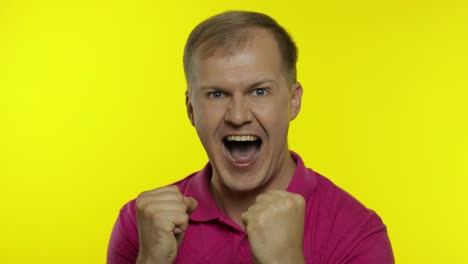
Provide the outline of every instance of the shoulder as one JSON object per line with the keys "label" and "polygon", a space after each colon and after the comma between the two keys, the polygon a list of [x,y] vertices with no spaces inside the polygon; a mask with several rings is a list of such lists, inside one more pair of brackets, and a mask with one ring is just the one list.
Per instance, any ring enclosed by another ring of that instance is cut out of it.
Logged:
{"label": "shoulder", "polygon": [[367,217],[371,214],[376,214],[371,210],[369,209],[352,195],[335,184],[332,181],[318,173],[315,173],[317,181],[317,191],[315,197],[320,200],[327,201],[321,204],[321,206],[324,210],[334,211],[338,213],[347,214],[352,219],[356,219],[363,217]]}
{"label": "shoulder", "polygon": [[385,229],[385,227],[380,217],[372,210],[368,208],[346,191],[336,185],[327,178],[315,172],[317,180],[317,188],[315,194],[310,197],[316,201],[312,201],[315,205],[317,210],[321,213],[322,219],[327,219],[327,222],[333,222],[335,230],[348,233],[348,229],[356,230],[360,228],[364,230],[368,229],[372,227],[376,228]]}
{"label": "shoulder", "polygon": [[[107,257],[107,263],[120,263],[118,264],[127,263],[135,263],[138,254],[139,244],[138,229],[136,211],[136,202],[137,198],[134,198],[123,205],[120,210],[112,231],[109,243]],[[178,185],[183,194],[189,187],[193,174],[171,185]]]}
{"label": "shoulder", "polygon": [[[339,187],[325,177],[312,171],[310,172],[315,174],[317,181],[317,187],[315,193],[308,198],[308,206],[309,230],[313,230],[316,232],[308,239],[312,239],[316,245],[320,245],[317,250],[333,263],[347,262],[351,258],[359,256],[368,260],[378,260],[380,261],[371,263],[392,263],[392,252],[387,233],[386,227],[377,213],[365,206],[350,194]],[[372,262],[357,262],[360,263],[370,263]]]}
{"label": "shoulder", "polygon": [[117,264],[126,263],[134,263],[137,257],[139,245],[138,236],[138,232],[136,220],[135,205],[135,198],[125,204],[120,210],[112,231],[108,247],[107,256],[107,263]]}
{"label": "shoulder", "polygon": [[175,185],[179,187],[180,192],[185,195],[191,187],[192,189],[194,185],[198,184],[198,182],[197,182],[202,175],[201,171],[200,171],[193,173],[182,179],[170,185]]}

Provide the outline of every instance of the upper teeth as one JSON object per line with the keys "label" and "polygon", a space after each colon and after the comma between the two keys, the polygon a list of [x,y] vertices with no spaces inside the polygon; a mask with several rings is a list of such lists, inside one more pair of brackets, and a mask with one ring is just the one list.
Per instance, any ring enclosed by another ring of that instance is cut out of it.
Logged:
{"label": "upper teeth", "polygon": [[259,139],[255,136],[249,135],[243,136],[229,135],[231,136],[227,136],[226,139],[228,141],[254,141]]}

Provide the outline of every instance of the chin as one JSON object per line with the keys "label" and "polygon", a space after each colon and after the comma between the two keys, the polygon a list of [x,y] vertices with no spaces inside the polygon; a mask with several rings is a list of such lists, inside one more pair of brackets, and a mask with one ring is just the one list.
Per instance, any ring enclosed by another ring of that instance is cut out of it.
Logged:
{"label": "chin", "polygon": [[219,179],[219,183],[223,185],[223,187],[233,192],[245,193],[246,192],[254,192],[262,187],[263,182],[266,177],[260,176],[266,173],[256,172],[254,171],[230,173],[226,170],[224,175],[218,175]]}
{"label": "chin", "polygon": [[[225,142],[218,148],[209,155],[213,169],[213,173],[212,177],[216,177],[215,184],[220,188],[234,192],[242,193],[251,192],[255,192],[263,187],[268,179],[268,166],[266,160],[265,154],[268,153],[267,149],[261,144],[261,140],[250,144],[250,148],[255,150],[255,154],[252,159],[249,159],[248,162],[238,162],[232,157],[231,152],[237,145],[231,141],[229,145]],[[242,147],[246,148],[245,143]]]}

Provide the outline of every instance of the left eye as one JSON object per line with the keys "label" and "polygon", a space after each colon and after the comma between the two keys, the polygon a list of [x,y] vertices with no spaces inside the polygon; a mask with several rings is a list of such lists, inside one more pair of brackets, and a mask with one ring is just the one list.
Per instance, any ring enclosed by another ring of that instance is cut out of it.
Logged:
{"label": "left eye", "polygon": [[268,94],[268,92],[266,88],[257,88],[259,89],[255,89],[252,93],[252,95],[257,96],[263,96],[267,94]]}
{"label": "left eye", "polygon": [[220,98],[224,97],[224,93],[219,91],[215,91],[211,92],[207,95],[211,98]]}

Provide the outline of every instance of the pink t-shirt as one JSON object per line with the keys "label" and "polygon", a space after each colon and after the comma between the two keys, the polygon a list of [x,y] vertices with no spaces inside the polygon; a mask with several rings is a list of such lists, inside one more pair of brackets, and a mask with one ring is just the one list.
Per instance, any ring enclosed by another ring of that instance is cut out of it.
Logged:
{"label": "pink t-shirt", "polygon": [[[371,263],[386,264],[394,263],[392,250],[385,226],[377,214],[365,207],[350,195],[319,174],[305,167],[301,158],[297,154],[290,152],[297,165],[295,173],[287,191],[302,195],[306,201],[306,209],[303,244],[303,252],[307,263],[320,264],[335,264],[339,263],[356,264],[367,264]],[[211,171],[211,167],[209,163],[203,169],[176,183],[184,195],[194,197],[198,202],[198,208],[189,216],[189,223],[183,242],[179,248],[175,263],[252,263],[248,239],[245,231],[218,208],[210,192],[209,184]],[[139,246],[135,206],[135,199],[125,205],[121,210],[112,233],[108,250],[107,264],[118,264],[135,263],[137,258]]]}

